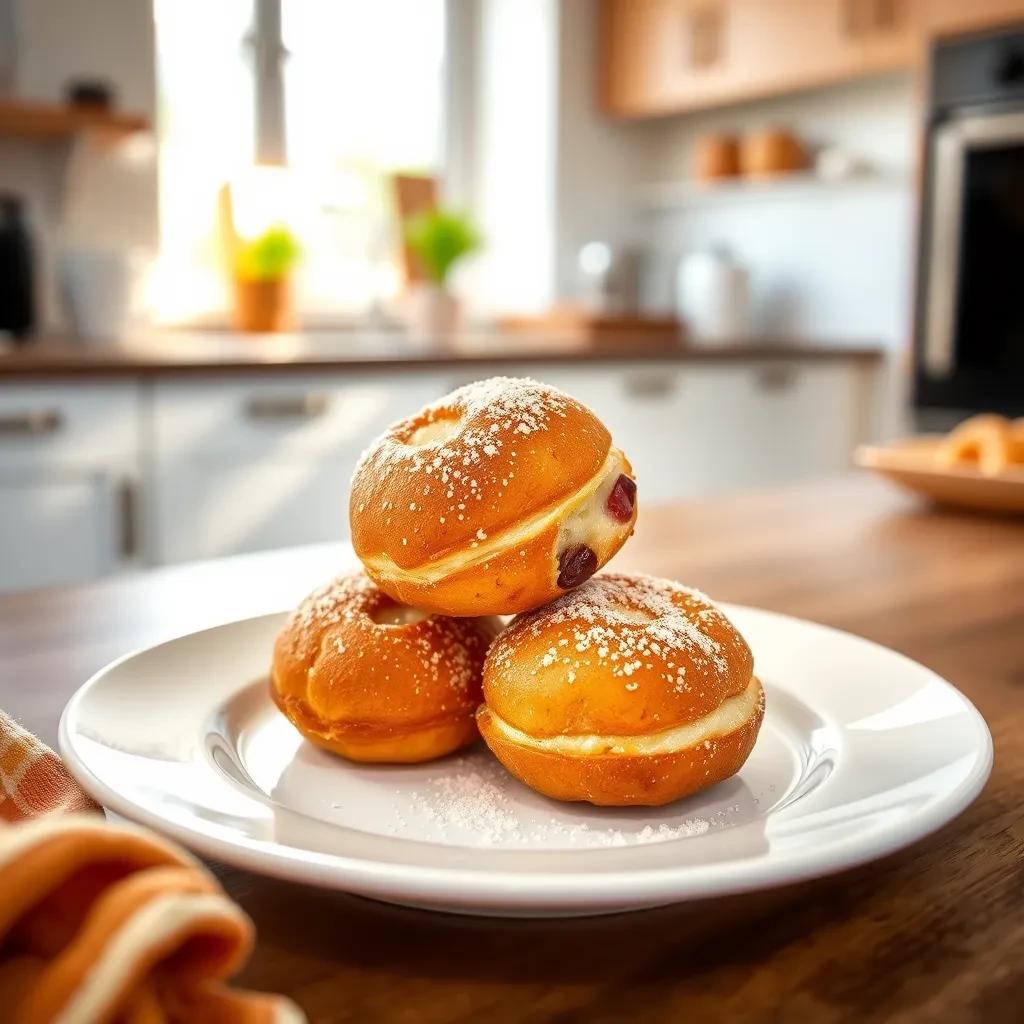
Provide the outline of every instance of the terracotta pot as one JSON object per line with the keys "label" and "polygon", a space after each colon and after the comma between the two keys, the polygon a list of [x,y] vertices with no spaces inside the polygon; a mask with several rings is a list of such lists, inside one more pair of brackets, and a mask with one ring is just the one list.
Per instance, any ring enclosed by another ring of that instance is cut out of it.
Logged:
{"label": "terracotta pot", "polygon": [[430,283],[420,283],[413,286],[408,299],[408,327],[410,335],[414,340],[427,343],[435,342],[442,343],[450,341],[457,329],[459,320],[459,305],[457,299],[441,286]]}
{"label": "terracotta pot", "polygon": [[288,331],[293,325],[290,281],[286,278],[266,280],[249,280],[236,278],[234,284],[234,325],[239,331],[260,333]]}
{"label": "terracotta pot", "polygon": [[712,134],[703,136],[697,141],[693,158],[693,177],[699,181],[709,181],[738,175],[740,170],[739,140],[733,135]]}
{"label": "terracotta pot", "polygon": [[794,134],[784,129],[772,128],[746,137],[743,141],[740,156],[742,170],[745,176],[764,177],[795,172],[806,168],[808,164],[808,155],[804,146]]}

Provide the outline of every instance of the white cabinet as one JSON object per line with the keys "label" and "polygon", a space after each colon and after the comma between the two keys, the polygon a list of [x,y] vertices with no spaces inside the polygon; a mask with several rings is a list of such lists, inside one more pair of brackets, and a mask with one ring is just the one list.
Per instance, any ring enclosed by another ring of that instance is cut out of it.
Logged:
{"label": "white cabinet", "polygon": [[138,484],[139,408],[136,388],[129,385],[89,384],[52,386],[30,385],[5,386],[0,391],[0,592],[97,578],[131,563],[137,525],[133,520],[132,497]]}
{"label": "white cabinet", "polygon": [[811,363],[800,361],[748,360],[734,362],[680,363],[561,367],[540,374],[541,378],[570,392],[597,411],[634,466],[642,500],[659,501],[699,496],[841,472],[849,466],[853,448],[868,435],[871,416],[871,368],[852,360]]}
{"label": "white cabinet", "polygon": [[766,362],[746,367],[702,367],[690,376],[689,400],[686,404],[688,436],[703,439],[703,493],[712,493],[834,474],[849,468],[854,447],[865,438],[869,414],[864,405],[867,396],[857,364],[798,365],[781,362]]}
{"label": "white cabinet", "polygon": [[368,443],[389,424],[443,394],[449,388],[446,376],[416,371],[400,378],[374,373],[311,377],[258,377],[221,380],[156,383],[153,395],[153,440],[148,511],[153,528],[149,550],[152,561],[162,563],[206,558],[255,550],[342,539],[348,535],[348,484],[356,462]]}
{"label": "white cabinet", "polygon": [[611,432],[614,443],[624,451],[636,475],[641,499],[646,502],[667,500],[700,492],[694,473],[686,467],[696,450],[692,439],[685,436],[687,393],[686,374],[675,365],[629,366],[610,364],[602,367],[558,370],[541,374],[541,379],[560,387],[593,409]]}
{"label": "white cabinet", "polygon": [[115,484],[107,473],[61,476],[49,474],[36,480],[8,478],[0,481],[0,590],[17,590],[95,578],[108,574],[116,567],[119,553],[116,536],[118,507]]}
{"label": "white cabinet", "polygon": [[[447,372],[430,370],[338,372],[315,375],[275,375],[265,370],[244,376],[64,384],[0,384],[0,591],[95,578],[141,562],[154,565],[344,538],[348,533],[348,488],[352,470],[362,451],[385,427],[463,382],[487,374],[487,369],[470,365]],[[564,388],[597,411],[634,465],[644,503],[694,497],[843,471],[855,444],[869,435],[881,364],[835,359],[824,361],[748,360],[531,364],[502,368],[509,375],[530,375]]]}

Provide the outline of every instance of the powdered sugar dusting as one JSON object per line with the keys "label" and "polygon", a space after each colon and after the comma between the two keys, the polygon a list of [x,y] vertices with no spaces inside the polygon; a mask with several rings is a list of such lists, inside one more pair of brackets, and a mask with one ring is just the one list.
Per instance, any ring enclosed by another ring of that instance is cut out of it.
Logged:
{"label": "powdered sugar dusting", "polygon": [[[498,455],[510,442],[497,435],[511,433],[513,438],[525,438],[548,429],[553,420],[564,419],[572,398],[558,389],[529,378],[494,377],[465,385],[424,409],[422,413],[394,425],[365,451],[356,466],[353,479],[372,456],[378,468],[401,464],[406,471],[435,477],[444,487],[456,483],[474,490],[478,484],[469,471],[475,466]],[[457,433],[447,432],[415,448],[412,459],[405,465],[410,449],[409,439],[417,438],[423,430],[422,423],[431,424],[443,421],[473,423]]]}
{"label": "powdered sugar dusting", "polygon": [[[401,835],[413,826],[430,831],[436,841],[475,847],[533,848],[608,848],[651,844],[700,836],[725,821],[726,816],[720,813],[707,817],[681,816],[669,809],[659,812],[661,819],[654,822],[639,820],[629,813],[601,811],[578,804],[556,814],[539,815],[534,808],[521,806],[524,790],[494,761],[470,754],[444,761],[443,769],[411,793],[397,793],[408,801],[408,808],[396,823],[394,834]],[[531,794],[526,799],[544,806],[544,799]],[[638,812],[649,818],[651,810]]]}
{"label": "powdered sugar dusting", "polygon": [[[418,696],[421,685],[451,693],[455,706],[472,706],[479,697],[481,669],[490,633],[480,627],[479,620],[430,616],[406,623],[384,624],[375,621],[377,610],[395,603],[361,572],[335,578],[312,592],[293,613],[284,633],[291,655],[306,662],[310,671],[316,671],[325,652],[345,659],[369,685],[412,686]],[[416,681],[409,680],[409,663],[417,665]],[[365,656],[371,634],[373,638],[372,657]],[[334,662],[331,672],[341,671],[340,663]]]}
{"label": "powdered sugar dusting", "polygon": [[641,689],[635,674],[658,672],[658,681],[682,693],[696,682],[687,676],[687,665],[704,675],[728,672],[730,651],[708,631],[733,636],[739,646],[743,641],[730,629],[722,612],[700,591],[669,580],[640,575],[626,576],[599,575],[540,609],[518,617],[492,647],[489,657],[497,670],[513,668],[525,646],[542,637],[550,644],[537,659],[536,670],[560,666],[566,679],[574,683],[582,669],[597,669],[623,679],[623,689],[631,694]]}
{"label": "powdered sugar dusting", "polygon": [[487,846],[494,845],[507,838],[516,838],[520,831],[520,820],[494,773],[460,758],[452,767],[452,772],[434,777],[423,791],[412,793],[413,805],[424,820],[437,824],[442,833],[466,833],[473,837],[475,845]]}
{"label": "powdered sugar dusting", "polygon": [[478,547],[509,505],[511,493],[519,510],[544,507],[565,484],[554,474],[548,487],[525,483],[537,459],[547,466],[551,451],[563,451],[570,444],[588,453],[576,470],[582,474],[595,472],[608,451],[608,435],[595,417],[576,416],[570,437],[566,428],[570,410],[581,405],[564,392],[529,378],[495,377],[466,385],[392,426],[362,454],[353,474],[352,487],[359,495],[359,513],[369,512],[375,522],[405,538],[404,552],[388,550],[392,557],[415,560],[416,554],[435,553],[464,540]]}

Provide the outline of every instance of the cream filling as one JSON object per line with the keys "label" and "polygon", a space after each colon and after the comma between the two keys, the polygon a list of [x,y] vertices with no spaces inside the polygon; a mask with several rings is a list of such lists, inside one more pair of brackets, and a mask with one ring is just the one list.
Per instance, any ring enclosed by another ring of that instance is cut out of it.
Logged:
{"label": "cream filling", "polygon": [[656,733],[636,736],[587,734],[534,737],[516,728],[489,709],[489,713],[495,727],[505,738],[519,746],[574,756],[591,756],[604,754],[623,755],[653,755],[675,753],[728,734],[738,729],[756,713],[761,697],[761,690],[758,680],[753,675],[747,687],[742,693],[726,699],[712,712],[700,719]]}
{"label": "cream filling", "polygon": [[[399,580],[412,579],[418,583],[429,584],[436,583],[454,574],[493,558],[505,549],[524,545],[550,525],[563,523],[589,498],[604,487],[609,491],[620,473],[625,472],[625,459],[621,452],[613,446],[602,466],[591,480],[561,503],[479,543],[477,547],[466,547],[438,560],[410,569],[403,569],[384,553],[363,558],[364,564],[377,576]],[[608,516],[615,533],[624,526]],[[603,507],[603,500],[597,507]]]}
{"label": "cream filling", "polygon": [[626,525],[612,516],[606,507],[609,496],[624,468],[624,461],[619,453],[619,459],[611,468],[602,470],[603,475],[596,489],[584,500],[580,502],[561,526],[557,546],[558,553],[579,544],[585,544],[598,553],[610,547]]}

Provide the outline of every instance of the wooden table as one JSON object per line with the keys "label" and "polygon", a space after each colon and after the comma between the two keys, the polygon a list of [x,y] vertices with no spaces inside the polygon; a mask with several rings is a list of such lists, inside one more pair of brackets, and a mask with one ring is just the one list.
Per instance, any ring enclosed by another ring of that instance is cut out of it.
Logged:
{"label": "wooden table", "polygon": [[[290,993],[316,1022],[515,1022],[943,1020],[1021,1021],[1024,1012],[1024,521],[927,510],[869,478],[858,478],[644,511],[637,534],[615,565],[674,576],[725,599],[776,609],[848,629],[904,652],[952,680],[976,703],[992,728],[996,750],[993,777],[979,800],[955,822],[907,851],[832,879],[711,903],[580,921],[510,921],[464,918],[393,908],[220,868],[225,885],[257,921],[261,943],[243,979],[249,985]],[[344,548],[323,546],[164,570],[125,580],[0,599],[0,703],[52,743],[62,703],[91,672],[122,652],[196,628],[287,606],[345,560]]]}

